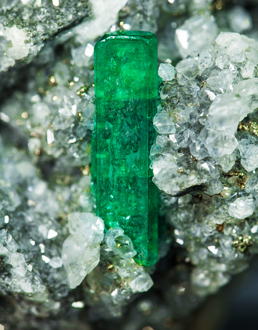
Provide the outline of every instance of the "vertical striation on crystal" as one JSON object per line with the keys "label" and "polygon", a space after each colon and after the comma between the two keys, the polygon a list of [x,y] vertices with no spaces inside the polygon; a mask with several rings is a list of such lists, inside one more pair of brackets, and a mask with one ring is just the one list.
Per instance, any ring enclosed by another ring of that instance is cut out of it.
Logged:
{"label": "vertical striation on crystal", "polygon": [[143,265],[153,265],[157,260],[158,254],[157,213],[158,202],[157,189],[152,181],[152,170],[150,169],[149,152],[155,138],[155,134],[152,122],[156,113],[157,93],[157,40],[155,35],[149,32],[133,31],[119,31],[102,36],[95,47],[95,73],[96,115],[92,143],[92,175],[93,189],[96,200],[96,214],[104,220],[107,228],[121,227],[131,239],[137,254],[135,258],[137,262]]}

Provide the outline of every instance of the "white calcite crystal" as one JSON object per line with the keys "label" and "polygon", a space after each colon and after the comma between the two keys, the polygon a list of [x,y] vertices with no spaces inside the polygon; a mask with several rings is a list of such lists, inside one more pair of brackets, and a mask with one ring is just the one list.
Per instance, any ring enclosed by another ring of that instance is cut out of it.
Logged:
{"label": "white calcite crystal", "polygon": [[28,36],[25,31],[26,30],[20,29],[14,25],[14,26],[5,28],[2,35],[5,37],[8,43],[8,47],[6,51],[6,56],[11,58],[15,60],[18,60],[28,56],[30,49],[31,45],[28,41]]}
{"label": "white calcite crystal", "polygon": [[63,263],[61,258],[59,257],[55,257],[51,259],[49,263],[50,266],[54,268],[58,268],[62,267]]}
{"label": "white calcite crystal", "polygon": [[94,39],[100,36],[108,30],[112,24],[114,24],[117,18],[117,14],[119,10],[123,8],[127,1],[128,0],[108,0],[110,1],[102,0],[91,0],[92,9],[93,13],[95,19],[81,24],[74,28],[73,32],[76,36],[76,41],[81,44],[85,44],[89,41]]}
{"label": "white calcite crystal", "polygon": [[258,168],[258,146],[253,144],[250,144],[250,140],[249,142],[248,139],[243,139],[239,142],[238,147],[238,149],[240,153],[241,157],[241,163],[242,165],[248,172],[253,171],[257,168]]}
{"label": "white calcite crystal", "polygon": [[143,267],[135,263],[133,259],[130,259],[126,256],[120,256],[120,261],[119,259],[115,260],[114,266],[117,271],[118,274],[121,278],[122,280],[127,282],[128,287],[129,287],[131,292],[135,293],[140,292],[145,292],[149,290],[153,285],[153,281],[151,277],[146,271]]}
{"label": "white calcite crystal", "polygon": [[[153,181],[158,187],[168,194],[173,195],[177,195],[178,192],[188,189],[190,187],[206,183],[209,179],[206,172],[210,172],[209,166],[207,171],[198,171],[194,168],[190,170],[185,169],[182,167],[178,167],[177,162],[177,157],[175,153],[173,155],[169,154],[159,157],[159,160],[154,161],[153,166],[154,177]],[[170,183],[173,182],[173,184]]]}
{"label": "white calcite crystal", "polygon": [[175,42],[180,54],[184,58],[189,55],[194,56],[201,52],[204,48],[211,44],[218,34],[218,29],[214,17],[207,15],[209,16],[203,15],[205,16],[194,16],[185,21],[183,25],[179,26],[176,30],[175,37]]}
{"label": "white calcite crystal", "polygon": [[252,215],[254,211],[255,207],[254,201],[252,197],[239,197],[233,202],[229,204],[228,213],[229,211],[230,216],[234,217],[238,219],[244,219]]}
{"label": "white calcite crystal", "polygon": [[80,285],[83,280],[86,276],[89,273],[98,265],[100,256],[100,244],[104,236],[104,224],[102,220],[90,213],[82,213],[76,212],[68,215],[69,230],[71,235],[64,241],[62,251],[62,261],[68,276],[69,286],[72,289]]}
{"label": "white calcite crystal", "polygon": [[238,6],[234,6],[228,13],[228,18],[230,26],[234,32],[242,33],[243,32],[252,28],[252,19],[250,13],[246,11],[243,7]]}
{"label": "white calcite crystal", "polygon": [[167,63],[161,63],[158,70],[158,75],[165,81],[173,80],[175,76],[175,70],[173,66],[171,64]]}
{"label": "white calcite crystal", "polygon": [[90,213],[82,213],[76,212],[68,215],[68,221],[69,231],[71,235],[75,235],[78,233],[80,233],[86,236],[87,236],[87,240],[94,243],[96,242],[100,243],[103,239],[103,235],[104,225],[102,219],[101,219]]}
{"label": "white calcite crystal", "polygon": [[[205,145],[211,156],[215,158],[230,155],[233,153],[238,144],[235,134],[237,130],[239,122],[243,119],[250,113],[257,108],[257,103],[255,95],[258,93],[258,79],[254,78],[240,82],[232,87],[233,91],[229,93],[218,95],[210,106],[207,124],[208,134]],[[250,168],[256,169],[251,165],[252,159],[255,161],[255,154],[250,159]],[[242,151],[243,147],[239,147]],[[250,148],[250,153],[252,153]],[[217,161],[219,163],[218,158]]]}
{"label": "white calcite crystal", "polygon": [[93,58],[94,51],[94,47],[91,43],[87,43],[86,48],[85,45],[72,49],[72,57],[75,64],[80,67],[87,67],[92,62]]}
{"label": "white calcite crystal", "polygon": [[165,111],[161,111],[156,114],[153,120],[153,123],[155,128],[159,134],[163,134],[168,135],[175,133],[176,130],[174,122],[170,120],[169,114]]}
{"label": "white calcite crystal", "polygon": [[153,282],[151,278],[148,274],[143,274],[138,276],[129,284],[133,292],[133,293],[140,292],[145,292],[147,291],[152,287],[153,283]]}
{"label": "white calcite crystal", "polygon": [[124,230],[118,227],[117,228],[113,228],[109,229],[105,237],[107,246],[109,246],[115,254],[120,256],[125,259],[134,257],[136,255],[136,251],[134,249],[131,239],[126,235],[124,235]]}

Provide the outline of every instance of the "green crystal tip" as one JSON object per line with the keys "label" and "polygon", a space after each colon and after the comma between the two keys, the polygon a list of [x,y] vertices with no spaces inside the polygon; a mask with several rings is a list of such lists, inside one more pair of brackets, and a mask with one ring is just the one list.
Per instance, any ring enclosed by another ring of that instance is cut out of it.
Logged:
{"label": "green crystal tip", "polygon": [[95,121],[92,142],[92,164],[91,168],[93,188],[96,200],[96,214],[104,220],[106,229],[114,227],[121,227],[126,235],[130,237],[137,253],[135,260],[142,265],[149,266],[154,264],[158,258],[158,227],[157,223],[158,209],[158,191],[152,180],[153,173],[150,168],[149,151],[155,139],[155,132],[153,126],[153,118],[156,113],[158,90],[157,57],[157,39],[155,35],[149,32],[137,31],[118,31],[106,34],[95,45],[95,100],[96,108]]}
{"label": "green crystal tip", "polygon": [[99,40],[95,46],[95,92],[97,97],[102,97],[110,99],[117,99],[122,100],[134,98],[140,99],[153,98],[157,98],[157,38],[153,33],[141,31],[117,31],[115,32],[106,34]]}

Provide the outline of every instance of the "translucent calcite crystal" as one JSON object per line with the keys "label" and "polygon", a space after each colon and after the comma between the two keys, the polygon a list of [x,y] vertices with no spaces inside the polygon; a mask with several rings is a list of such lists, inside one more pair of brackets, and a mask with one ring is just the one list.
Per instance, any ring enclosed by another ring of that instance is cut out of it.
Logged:
{"label": "translucent calcite crystal", "polygon": [[92,145],[92,172],[93,188],[96,199],[96,214],[104,219],[106,228],[121,227],[132,240],[135,249],[137,253],[136,260],[143,265],[155,264],[157,257],[157,190],[152,181],[152,172],[150,168],[149,154],[150,148],[154,141],[155,135],[152,121],[156,112],[157,92],[157,40],[155,35],[149,32],[129,31],[120,31],[104,35],[95,46],[95,74],[96,114]]}

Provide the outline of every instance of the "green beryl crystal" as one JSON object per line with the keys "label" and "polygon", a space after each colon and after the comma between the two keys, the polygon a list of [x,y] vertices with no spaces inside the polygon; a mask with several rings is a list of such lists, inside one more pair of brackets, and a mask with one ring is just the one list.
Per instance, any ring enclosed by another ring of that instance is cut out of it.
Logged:
{"label": "green beryl crystal", "polygon": [[102,36],[95,46],[95,95],[96,113],[92,144],[92,175],[93,189],[96,200],[96,214],[104,220],[106,229],[120,226],[132,240],[137,254],[135,260],[139,263],[146,266],[154,264],[158,257],[158,229],[157,222],[158,196],[157,189],[152,181],[152,170],[150,169],[149,152],[155,138],[155,133],[153,127],[153,117],[156,113],[157,99],[157,39],[155,35],[149,32],[131,31],[119,31]]}

